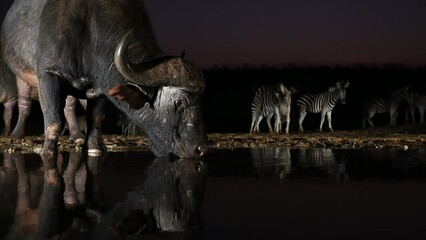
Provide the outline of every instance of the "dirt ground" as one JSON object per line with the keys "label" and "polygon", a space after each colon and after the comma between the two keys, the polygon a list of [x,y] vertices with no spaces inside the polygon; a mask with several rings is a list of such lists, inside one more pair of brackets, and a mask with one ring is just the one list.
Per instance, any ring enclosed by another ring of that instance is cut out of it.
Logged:
{"label": "dirt ground", "polygon": [[[363,148],[380,148],[389,147],[405,149],[412,148],[426,147],[426,132],[424,128],[420,128],[415,125],[410,126],[398,127],[389,127],[373,129],[351,131],[319,132],[304,133],[276,134],[262,133],[258,134],[238,133],[221,134],[217,133],[208,134],[209,148],[213,150],[218,149],[250,148],[263,147],[316,148],[354,149]],[[138,151],[150,150],[145,137],[137,136],[104,135],[104,142],[109,152]],[[42,136],[29,136],[24,139],[11,139],[7,137],[0,138],[0,150],[7,151],[17,151],[38,153],[41,149],[44,140]],[[69,151],[73,149],[81,149],[81,144],[72,142],[65,136],[60,138],[59,147],[60,151]]]}

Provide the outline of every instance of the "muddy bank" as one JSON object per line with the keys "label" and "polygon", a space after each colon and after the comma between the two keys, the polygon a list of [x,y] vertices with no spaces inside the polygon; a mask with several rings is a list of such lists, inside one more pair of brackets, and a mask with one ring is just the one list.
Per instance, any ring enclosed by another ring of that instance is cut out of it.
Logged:
{"label": "muddy bank", "polygon": [[[412,148],[426,147],[426,132],[413,127],[409,128],[386,128],[352,131],[338,131],[334,132],[292,133],[288,135],[268,134],[269,133],[253,134],[246,133],[212,134],[208,134],[209,146],[212,150],[217,149],[249,148],[264,147],[316,148],[358,149],[361,148],[380,148],[389,147],[405,149]],[[135,151],[141,151],[150,150],[145,137],[141,136],[133,136],[103,135],[104,142],[108,150],[112,152]],[[30,136],[23,139],[12,139],[5,137],[0,138],[0,150],[5,151],[40,152],[44,139],[42,136]],[[75,143],[64,136],[59,140],[59,147],[60,151],[69,151],[73,149],[82,149],[81,143]]]}

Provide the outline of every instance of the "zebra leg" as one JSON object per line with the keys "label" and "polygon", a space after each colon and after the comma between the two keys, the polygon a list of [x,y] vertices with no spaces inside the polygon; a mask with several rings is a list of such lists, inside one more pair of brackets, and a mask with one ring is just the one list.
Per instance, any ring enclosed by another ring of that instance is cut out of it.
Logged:
{"label": "zebra leg", "polygon": [[411,118],[413,122],[414,119],[413,118],[413,113],[412,108],[413,110],[412,106],[408,106],[405,110],[405,124],[408,124],[409,122],[409,114],[411,114]]}
{"label": "zebra leg", "polygon": [[322,132],[322,128],[324,121],[326,113],[327,112],[321,112],[321,118],[320,122],[319,131]]}
{"label": "zebra leg", "polygon": [[272,133],[273,131],[272,124],[271,126],[271,121],[273,114],[274,113],[269,113],[271,114],[268,114],[266,121],[267,119],[267,123],[269,130],[269,132]]}
{"label": "zebra leg", "polygon": [[424,121],[424,113],[425,109],[423,108],[419,108],[420,116],[420,124],[423,125]]}
{"label": "zebra leg", "polygon": [[282,129],[281,131],[282,127],[281,116],[280,114],[275,114],[275,121],[274,125],[275,129],[274,128],[275,132],[275,133],[280,134],[282,133]]}
{"label": "zebra leg", "polygon": [[410,109],[409,111],[409,109],[405,109],[405,124],[409,123],[408,122],[408,117]]}
{"label": "zebra leg", "polygon": [[[252,115],[251,127],[250,128],[250,133],[253,133],[255,124],[256,116]],[[124,125],[122,125],[122,133],[124,133],[124,128],[123,130]]]}
{"label": "zebra leg", "polygon": [[390,124],[391,126],[395,126],[396,124],[396,119],[397,115],[396,111],[391,109],[390,112]]}
{"label": "zebra leg", "polygon": [[415,122],[415,107],[410,107],[410,111],[413,125]]}
{"label": "zebra leg", "polygon": [[285,133],[288,134],[289,132],[290,117],[290,114],[287,114],[286,119],[286,126]]}
{"label": "zebra leg", "polygon": [[252,121],[250,131],[250,133],[255,133],[259,132],[259,126],[261,119],[262,121],[262,116],[260,114],[260,110],[255,110],[257,111],[252,111]]}
{"label": "zebra leg", "polygon": [[368,122],[371,127],[374,128],[374,124],[371,119],[372,119],[372,116],[373,118],[376,112],[368,112],[367,119]]}
{"label": "zebra leg", "polygon": [[303,121],[307,113],[305,112],[301,112],[299,115],[299,132],[304,132],[304,130],[302,126]]}
{"label": "zebra leg", "polygon": [[282,126],[281,115],[278,109],[279,108],[275,108],[275,122],[274,120],[275,133],[280,134],[282,133]]}
{"label": "zebra leg", "polygon": [[327,112],[326,116],[327,114],[328,125],[331,132],[334,132],[332,127],[331,118],[331,113],[333,112],[329,111],[331,112]]}
{"label": "zebra leg", "polygon": [[255,128],[254,126],[254,131],[255,133],[259,133],[260,131],[259,127],[260,123],[263,118],[263,116],[258,116],[257,120],[256,118]]}

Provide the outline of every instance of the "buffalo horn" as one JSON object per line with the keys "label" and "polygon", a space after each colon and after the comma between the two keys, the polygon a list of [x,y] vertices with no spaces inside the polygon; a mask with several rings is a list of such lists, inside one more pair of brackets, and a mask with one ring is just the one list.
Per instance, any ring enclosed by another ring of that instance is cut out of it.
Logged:
{"label": "buffalo horn", "polygon": [[193,91],[197,92],[203,90],[205,86],[204,80],[201,71],[193,64],[180,57],[163,56],[146,62],[138,63],[130,63],[128,48],[133,33],[129,32],[121,39],[115,52],[114,59],[115,64],[118,70],[122,75],[123,77],[132,82],[145,86],[154,87],[169,86],[182,88],[188,91]]}

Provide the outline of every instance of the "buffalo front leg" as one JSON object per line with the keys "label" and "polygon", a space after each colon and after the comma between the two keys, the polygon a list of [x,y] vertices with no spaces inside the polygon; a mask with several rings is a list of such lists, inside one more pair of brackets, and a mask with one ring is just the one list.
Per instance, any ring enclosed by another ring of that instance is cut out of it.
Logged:
{"label": "buffalo front leg", "polygon": [[64,107],[66,94],[62,93],[61,87],[62,79],[55,75],[47,73],[41,73],[39,77],[39,92],[40,104],[42,109],[44,120],[44,127],[45,139],[41,153],[41,155],[50,155],[57,154],[58,150],[58,142],[60,134],[62,123],[62,111]]}
{"label": "buffalo front leg", "polygon": [[102,138],[101,133],[101,125],[103,117],[103,113],[106,99],[101,97],[94,100],[88,100],[87,103],[86,115],[87,127],[86,141],[88,150],[88,154],[91,156],[100,156],[105,149]]}

